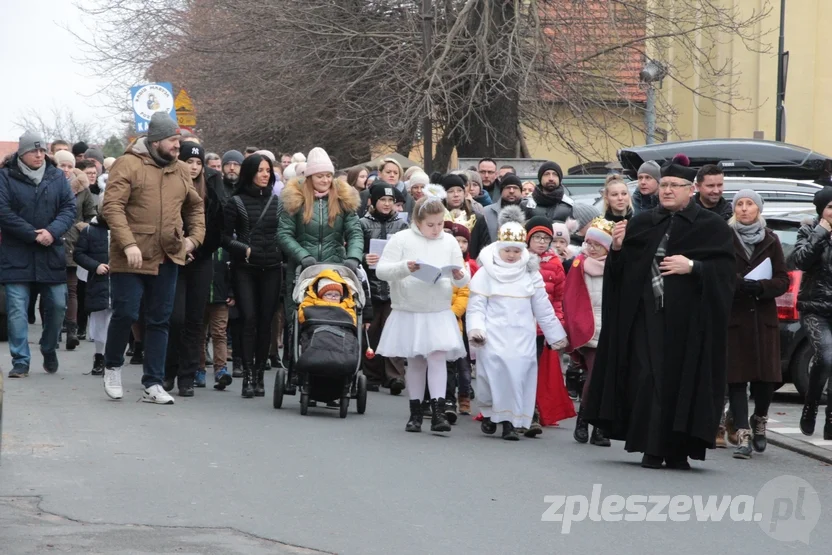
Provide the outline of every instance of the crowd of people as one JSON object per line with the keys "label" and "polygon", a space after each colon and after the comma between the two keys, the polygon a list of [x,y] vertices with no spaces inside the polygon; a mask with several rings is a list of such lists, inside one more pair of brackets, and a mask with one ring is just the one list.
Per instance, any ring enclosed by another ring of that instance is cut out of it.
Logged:
{"label": "crowd of people", "polygon": [[[752,190],[739,191],[729,203],[723,196],[723,171],[712,164],[696,170],[682,153],[661,165],[650,160],[640,167],[634,192],[623,175],[608,175],[602,191],[602,209],[568,198],[561,167],[552,161],[539,165],[536,182],[520,180],[515,169],[485,157],[472,169],[431,175],[387,157],[379,166],[338,171],[324,149],[281,155],[251,147],[219,154],[207,152],[200,138],[179,129],[169,115],[156,113],[146,133],[114,160],[83,143],[46,142],[28,130],[0,170],[0,280],[6,288],[11,378],[27,377],[32,362],[27,339],[38,295],[43,326],[40,347],[46,373],[59,371],[58,343],[72,352],[84,338],[96,344],[91,374],[102,377],[105,394],[115,400],[123,398],[122,373],[126,356],[143,365],[143,401],[173,405],[172,390],[186,398],[208,385],[206,343],[212,343],[213,388],[223,390],[240,377],[244,399],[265,396],[264,372],[288,364],[291,321],[322,306],[343,307],[368,343],[359,363],[371,391],[406,392],[409,402],[408,432],[419,432],[427,414],[432,432],[449,432],[462,414],[478,419],[482,432],[513,441],[541,434],[546,427],[576,416],[574,440],[602,447],[622,439],[627,451],[643,453],[643,467],[685,469],[709,449],[735,445],[734,458],[745,459],[765,450],[768,409],[781,376],[775,299],[790,287],[782,247],[762,216],[763,200]],[[801,227],[792,261],[804,273],[797,305],[816,353],[801,422],[802,432],[811,436],[832,358],[832,188],[816,193],[817,217]],[[316,277],[302,305],[293,294],[300,271],[321,264],[333,264],[350,271]],[[367,298],[356,314],[348,277],[363,279]],[[832,440],[832,411],[827,404],[823,435]],[[748,415],[748,385],[754,397],[754,414]]]}

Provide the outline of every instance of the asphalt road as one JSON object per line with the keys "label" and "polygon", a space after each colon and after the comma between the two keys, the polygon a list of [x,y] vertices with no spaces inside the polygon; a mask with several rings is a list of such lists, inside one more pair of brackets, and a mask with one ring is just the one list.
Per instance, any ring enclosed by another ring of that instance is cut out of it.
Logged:
{"label": "asphalt road", "polygon": [[[226,393],[203,388],[194,399],[178,399],[173,407],[140,403],[139,367],[125,370],[125,398],[117,403],[106,398],[101,380],[87,375],[92,359],[91,343],[84,342],[78,353],[60,353],[62,368],[56,376],[43,373],[36,344],[30,378],[5,381],[2,453],[0,457],[0,554],[68,552],[91,553],[284,553],[415,554],[428,553],[527,554],[611,552],[697,554],[734,550],[755,555],[828,551],[832,536],[832,469],[825,464],[773,446],[750,461],[733,460],[728,450],[712,452],[690,472],[642,470],[639,455],[626,453],[620,443],[608,449],[576,444],[571,437],[573,420],[547,430],[541,438],[513,443],[480,434],[478,424],[465,416],[448,436],[405,433],[407,399],[382,393],[370,394],[367,413],[340,420],[334,410],[312,408],[304,418],[298,412],[298,398],[288,398],[282,410],[273,410],[270,397],[244,401],[239,395],[240,379]],[[820,523],[807,535],[809,544],[772,540],[757,522],[698,522],[695,516],[688,522],[574,522],[568,534],[562,533],[562,522],[541,521],[548,507],[543,496],[590,496],[595,483],[605,495],[756,495],[768,481],[787,474],[803,478],[818,494],[804,490],[809,509],[783,513],[778,534]],[[11,364],[6,346],[0,359],[6,373]],[[275,372],[268,372],[267,386],[270,392]],[[820,510],[813,510],[810,502],[820,500]]]}

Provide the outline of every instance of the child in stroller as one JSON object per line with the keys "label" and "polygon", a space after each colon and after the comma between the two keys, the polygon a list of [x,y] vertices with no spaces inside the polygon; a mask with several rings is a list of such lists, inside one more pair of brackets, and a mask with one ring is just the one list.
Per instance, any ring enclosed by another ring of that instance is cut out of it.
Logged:
{"label": "child in stroller", "polygon": [[295,301],[299,303],[297,314],[297,337],[295,345],[295,366],[301,391],[301,413],[305,413],[307,407],[317,401],[327,402],[328,406],[336,406],[340,399],[341,413],[345,418],[352,390],[358,390],[358,410],[363,413],[366,397],[366,379],[359,375],[361,344],[359,333],[362,317],[362,309],[367,302],[357,276],[345,267],[323,265],[308,268],[299,275],[294,291]]}

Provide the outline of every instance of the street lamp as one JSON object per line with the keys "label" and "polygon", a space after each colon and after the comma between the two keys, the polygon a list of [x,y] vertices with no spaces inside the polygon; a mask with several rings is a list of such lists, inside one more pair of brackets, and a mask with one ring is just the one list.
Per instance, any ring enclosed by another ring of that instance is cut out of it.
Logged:
{"label": "street lamp", "polygon": [[667,68],[662,64],[654,60],[648,60],[645,64],[639,76],[640,82],[647,84],[646,91],[645,122],[646,132],[646,144],[653,144],[655,141],[656,119],[656,93],[654,83],[658,83],[660,88],[663,79],[667,74]]}

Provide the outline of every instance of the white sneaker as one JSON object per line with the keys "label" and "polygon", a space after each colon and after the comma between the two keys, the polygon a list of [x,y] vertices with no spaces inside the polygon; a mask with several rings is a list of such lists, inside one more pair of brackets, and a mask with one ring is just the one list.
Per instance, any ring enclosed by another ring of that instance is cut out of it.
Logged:
{"label": "white sneaker", "polygon": [[167,393],[161,385],[157,384],[149,387],[144,390],[142,401],[151,403],[169,405],[174,403],[174,398]]}
{"label": "white sneaker", "polygon": [[117,400],[123,398],[123,392],[121,376],[121,368],[105,368],[104,379],[103,381],[106,394],[112,399]]}

